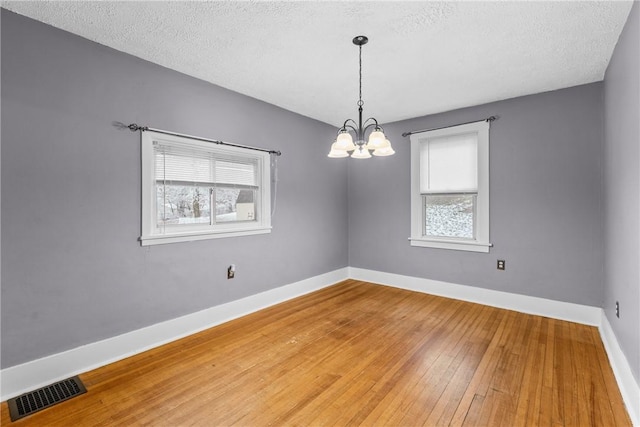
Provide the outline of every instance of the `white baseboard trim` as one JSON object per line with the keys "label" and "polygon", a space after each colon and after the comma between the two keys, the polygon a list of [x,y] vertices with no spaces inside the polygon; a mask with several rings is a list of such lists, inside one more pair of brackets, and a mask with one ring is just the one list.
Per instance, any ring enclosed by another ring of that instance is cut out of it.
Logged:
{"label": "white baseboard trim", "polygon": [[599,326],[599,331],[611,365],[632,423],[635,427],[640,427],[640,386],[635,380],[628,362],[619,344],[612,328],[603,310],[601,322]]}
{"label": "white baseboard trim", "polygon": [[408,276],[350,267],[340,269],[224,304],[107,339],[5,369],[0,371],[0,401],[5,400],[52,383],[117,361],[296,297],[322,289],[349,278],[425,293],[538,315],[585,324],[598,327],[618,384],[634,426],[640,427],[640,387],[635,381],[628,362],[606,317],[601,308],[563,302]]}
{"label": "white baseboard trim", "polygon": [[601,308],[505,292],[415,277],[364,269],[349,267],[349,277],[351,278],[429,294],[467,301],[500,308],[595,326],[600,325],[601,317]]}
{"label": "white baseboard trim", "polygon": [[0,400],[4,401],[8,399],[80,373],[86,372],[215,326],[285,301],[332,285],[348,278],[348,267],[340,269],[234,301],[153,325],[46,357],[4,369],[0,371]]}

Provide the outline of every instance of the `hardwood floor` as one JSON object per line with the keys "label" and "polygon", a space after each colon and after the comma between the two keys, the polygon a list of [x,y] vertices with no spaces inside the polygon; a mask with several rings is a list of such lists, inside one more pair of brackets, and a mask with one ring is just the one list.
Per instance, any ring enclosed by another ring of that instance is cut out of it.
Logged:
{"label": "hardwood floor", "polygon": [[[547,426],[631,426],[596,327],[577,324],[350,280],[81,375],[89,393],[12,423],[16,426],[199,425],[207,426],[326,425],[378,425],[401,426],[435,425],[502,426],[540,425]],[[10,425],[6,401],[2,405],[2,425]]]}

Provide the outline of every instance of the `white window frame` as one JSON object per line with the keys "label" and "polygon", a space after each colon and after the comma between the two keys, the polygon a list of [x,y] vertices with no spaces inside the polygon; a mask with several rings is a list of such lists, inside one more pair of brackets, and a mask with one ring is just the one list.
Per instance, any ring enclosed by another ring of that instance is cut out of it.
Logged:
{"label": "white window frame", "polygon": [[[411,144],[411,233],[410,242],[411,246],[479,252],[488,253],[491,245],[489,238],[489,122],[482,121],[412,134],[410,138]],[[474,239],[442,238],[424,235],[425,229],[424,204],[420,189],[420,144],[430,139],[469,133],[477,133],[478,148],[477,162],[478,184],[474,229]]]}
{"label": "white window frame", "polygon": [[[271,229],[270,194],[270,154],[267,152],[205,142],[190,138],[170,135],[149,131],[141,132],[142,208],[141,235],[139,239],[142,246],[210,239],[233,237],[270,233]],[[257,175],[258,187],[256,191],[257,206],[256,221],[206,224],[199,226],[190,226],[186,229],[178,230],[167,226],[162,233],[156,225],[157,217],[157,207],[155,183],[156,179],[155,171],[154,142],[160,142],[164,144],[191,147],[225,155],[244,156],[258,159],[258,171]]]}

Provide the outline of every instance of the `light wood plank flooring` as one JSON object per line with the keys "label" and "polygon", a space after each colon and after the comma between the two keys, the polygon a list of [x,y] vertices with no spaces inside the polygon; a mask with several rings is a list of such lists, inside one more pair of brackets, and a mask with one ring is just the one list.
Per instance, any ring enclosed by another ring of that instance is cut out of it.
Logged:
{"label": "light wood plank flooring", "polygon": [[[351,280],[219,326],[181,340],[81,375],[89,393],[17,421],[14,426],[200,425],[205,426],[329,425],[432,426],[440,425],[497,426],[624,426],[631,425],[596,328],[582,325]],[[6,402],[2,404],[2,426],[10,424]]]}

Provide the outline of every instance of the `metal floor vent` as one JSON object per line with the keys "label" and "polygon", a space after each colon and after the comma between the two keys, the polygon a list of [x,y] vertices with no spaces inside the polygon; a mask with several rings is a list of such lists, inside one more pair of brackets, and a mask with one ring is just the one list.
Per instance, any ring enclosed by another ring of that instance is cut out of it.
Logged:
{"label": "metal floor vent", "polygon": [[66,400],[70,399],[87,391],[85,387],[77,375],[68,379],[63,380],[53,384],[22,395],[12,399],[8,400],[11,420],[14,421]]}

